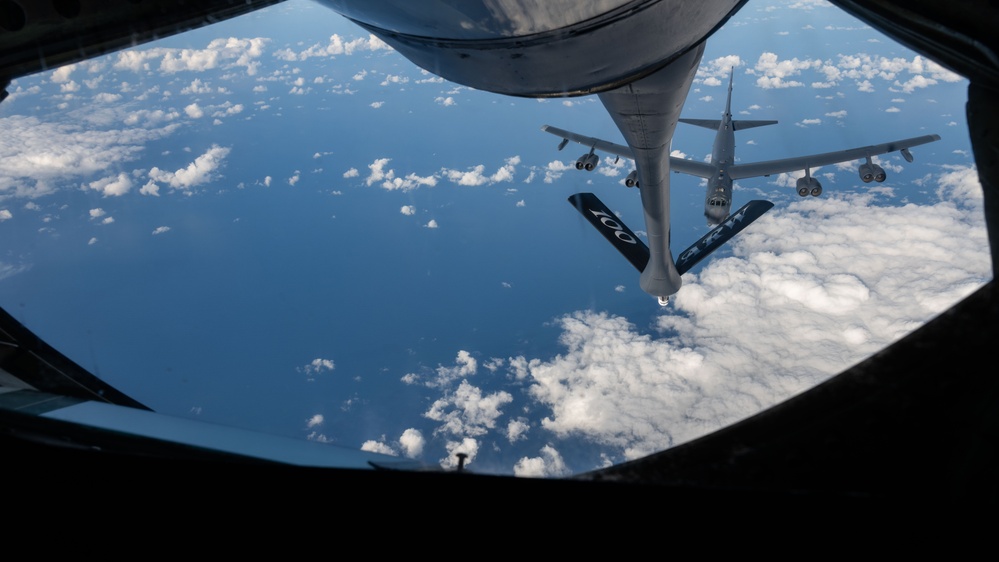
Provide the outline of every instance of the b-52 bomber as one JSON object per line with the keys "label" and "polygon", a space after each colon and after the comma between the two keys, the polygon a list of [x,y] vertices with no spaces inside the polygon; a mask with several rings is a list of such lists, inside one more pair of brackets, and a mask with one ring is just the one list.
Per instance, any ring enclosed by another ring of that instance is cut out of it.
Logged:
{"label": "b-52 bomber", "polygon": [[[735,159],[735,132],[755,127],[776,124],[777,120],[734,120],[730,114],[734,68],[731,72],[726,105],[721,120],[678,118],[679,122],[716,130],[710,162],[701,162],[670,156],[665,160],[672,171],[707,179],[704,213],[711,231],[679,255],[674,264],[667,255],[657,269],[674,269],[677,280],[674,287],[679,288],[679,277],[770,209],[774,204],[763,200],[753,200],[731,214],[733,180],[804,170],[805,174],[796,181],[796,190],[799,196],[820,196],[823,189],[820,183],[810,172],[817,167],[856,160],[865,160],[858,167],[859,178],[865,183],[885,181],[887,175],[884,169],[872,160],[873,156],[899,151],[906,161],[912,162],[913,157],[908,148],[940,140],[940,136],[934,134],[832,152],[767,161],[736,164]],[[650,249],[592,193],[577,193],[568,200],[643,274],[650,259]],[[557,150],[563,150],[570,140],[590,148],[576,160],[575,169],[593,171],[600,161],[596,150],[636,161],[636,168],[624,180],[625,187],[639,187],[643,199],[668,199],[668,181],[660,181],[657,186],[647,189],[642,185],[639,165],[630,147],[544,125],[541,130],[562,138]],[[648,209],[656,206],[644,205],[647,232],[666,233],[668,254],[669,218],[665,213],[649,214]],[[642,289],[658,297],[660,305],[667,305],[669,296],[651,290],[643,282]],[[666,193],[647,193],[651,189]]]}

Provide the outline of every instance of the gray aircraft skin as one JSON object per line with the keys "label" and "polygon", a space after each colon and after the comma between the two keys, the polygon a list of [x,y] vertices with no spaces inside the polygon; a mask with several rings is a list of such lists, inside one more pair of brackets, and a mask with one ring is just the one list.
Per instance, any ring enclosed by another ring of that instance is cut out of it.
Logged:
{"label": "gray aircraft skin", "polygon": [[636,164],[648,240],[649,260],[640,275],[640,287],[664,305],[683,283],[670,249],[669,147],[678,119],[701,58],[707,37],[740,8],[746,0],[705,0],[697,3],[680,0],[605,0],[590,3],[573,0],[554,0],[544,5],[486,1],[462,3],[459,8],[437,0],[425,0],[418,9],[405,2],[386,1],[390,7],[338,0],[321,0],[325,4],[379,37],[417,65],[454,82],[496,93],[528,97],[563,97],[597,94],[627,143],[627,154]]}
{"label": "gray aircraft skin", "polygon": [[[731,107],[734,73],[731,69],[726,105],[721,120],[677,118],[680,122],[716,130],[710,163],[699,162],[676,157],[666,157],[671,145],[657,143],[672,138],[672,128],[667,136],[639,145],[640,139],[626,136],[628,146],[582,135],[548,125],[543,125],[542,130],[563,139],[557,148],[561,151],[570,140],[588,147],[590,151],[577,158],[575,168],[592,172],[599,162],[597,150],[633,160],[637,167],[624,179],[627,187],[638,187],[642,198],[651,256],[647,271],[642,271],[640,283],[643,290],[658,297],[661,305],[680,288],[681,283],[669,249],[669,191],[668,170],[707,179],[704,212],[708,226],[722,225],[731,215],[733,180],[804,170],[805,176],[797,180],[796,189],[800,196],[819,196],[823,191],[820,183],[810,172],[819,166],[864,159],[857,172],[865,183],[873,181],[882,182],[888,177],[883,168],[871,160],[873,156],[899,151],[907,161],[912,162],[910,147],[940,140],[939,134],[928,135],[839,151],[745,164],[735,164],[735,132],[755,127],[776,124],[777,120],[732,120]],[[636,115],[609,94],[599,94],[621,131],[628,130],[629,123],[622,120],[622,115]]]}

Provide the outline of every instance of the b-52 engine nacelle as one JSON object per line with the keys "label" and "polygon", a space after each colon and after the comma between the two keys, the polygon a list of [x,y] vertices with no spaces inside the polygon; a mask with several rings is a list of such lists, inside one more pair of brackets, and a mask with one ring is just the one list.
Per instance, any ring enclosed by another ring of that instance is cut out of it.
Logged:
{"label": "b-52 engine nacelle", "polygon": [[860,178],[863,182],[868,183],[872,181],[883,182],[886,178],[886,171],[880,166],[873,163],[866,163],[859,166],[858,173]]}
{"label": "b-52 engine nacelle", "polygon": [[624,182],[626,187],[631,188],[638,186],[638,175],[637,170],[633,170],[625,179]]}
{"label": "b-52 engine nacelle", "polygon": [[807,176],[798,179],[796,183],[797,193],[802,197],[808,196],[809,194],[816,197],[822,194],[822,187],[819,181],[813,177]]}
{"label": "b-52 engine nacelle", "polygon": [[599,157],[595,153],[592,152],[585,154],[578,158],[575,164],[576,169],[579,170],[593,171],[599,162]]}

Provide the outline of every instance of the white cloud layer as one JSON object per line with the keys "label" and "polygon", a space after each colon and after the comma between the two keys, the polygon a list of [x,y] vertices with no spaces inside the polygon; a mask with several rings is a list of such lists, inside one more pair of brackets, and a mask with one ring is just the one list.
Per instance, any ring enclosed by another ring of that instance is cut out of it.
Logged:
{"label": "white cloud layer", "polygon": [[880,81],[893,90],[908,93],[943,82],[958,82],[964,78],[932,61],[916,55],[911,59],[896,57],[891,58],[863,53],[850,55],[838,54],[838,60],[806,59],[781,59],[775,52],[763,52],[750,72],[758,76],[756,83],[761,88],[767,89],[776,88],[803,87],[806,71],[818,75],[810,84],[813,88],[830,88],[839,86],[843,81],[853,81],[859,91],[875,91],[875,81]]}
{"label": "white cloud layer", "polygon": [[[56,123],[41,120],[35,117],[12,116],[0,119],[0,127],[5,132],[0,139],[0,152],[4,157],[0,159],[0,200],[10,197],[33,198],[52,193],[62,185],[75,185],[79,180],[119,169],[123,163],[136,159],[141,153],[146,142],[167,136],[177,128],[174,124],[152,129],[131,128],[103,130],[71,121]],[[99,185],[102,180],[91,180]]]}
{"label": "white cloud layer", "polygon": [[346,40],[338,34],[331,35],[328,42],[324,44],[316,43],[304,50],[296,52],[290,49],[282,49],[274,53],[277,58],[288,61],[300,61],[315,57],[322,57],[326,58],[344,55],[350,55],[360,52],[365,52],[385,50],[392,50],[389,46],[374,35],[370,35],[366,38],[361,38]]}
{"label": "white cloud layer", "polygon": [[230,37],[212,40],[205,49],[183,49],[167,48],[133,49],[118,53],[113,67],[118,70],[129,70],[135,72],[146,72],[156,70],[163,73],[192,72],[201,72],[217,68],[243,67],[248,75],[255,75],[260,64],[259,59],[268,40],[264,38],[240,38]]}
{"label": "white cloud layer", "polygon": [[[975,167],[950,167],[933,180],[939,203],[924,205],[887,203],[881,195],[867,192],[798,200],[774,209],[730,242],[732,255],[711,260],[698,273],[685,275],[684,286],[651,330],[640,329],[623,317],[595,310],[578,311],[558,318],[564,352],[549,358],[512,357],[507,360],[507,376],[528,388],[531,409],[548,408],[537,429],[550,435],[552,444],[533,457],[523,457],[513,469],[517,475],[545,477],[595,468],[565,466],[557,450],[559,440],[579,438],[605,448],[614,462],[637,458],[683,443],[745,418],[800,393],[896,341],[981,286],[992,276],[981,199]],[[424,415],[439,423],[435,434],[449,435],[459,443],[512,438],[527,429],[515,423],[520,418],[504,390],[484,391],[473,386],[477,362],[463,350],[452,367],[440,367],[426,384],[445,391]]]}
{"label": "white cloud layer", "polygon": [[[599,442],[619,447],[627,458],[635,458],[693,438],[743,418],[806,389],[898,339],[978,287],[990,276],[980,207],[965,208],[946,201],[932,206],[880,207],[868,195],[794,203],[744,232],[734,245],[734,257],[714,260],[686,284],[676,298],[677,313],[660,316],[661,338],[639,333],[623,318],[585,311],[562,319],[567,354],[554,360],[532,362],[528,370],[534,397],[553,407],[553,415],[543,421],[544,427],[558,435],[582,433]],[[973,172],[967,169],[948,179],[946,189],[962,190]]]}

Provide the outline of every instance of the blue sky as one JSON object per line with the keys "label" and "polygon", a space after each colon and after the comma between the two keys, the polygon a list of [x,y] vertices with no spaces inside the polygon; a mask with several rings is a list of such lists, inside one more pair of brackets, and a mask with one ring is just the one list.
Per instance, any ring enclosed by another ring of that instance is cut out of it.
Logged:
{"label": "blue sky", "polygon": [[[685,286],[666,310],[638,288],[638,275],[565,201],[573,192],[594,191],[634,229],[642,229],[639,194],[622,186],[628,163],[607,159],[591,174],[569,169],[578,154],[539,129],[545,123],[620,143],[620,137],[596,97],[542,100],[503,97],[454,84],[424,72],[334,12],[309,1],[293,0],[260,12],[112,55],[16,80],[0,109],[5,135],[0,141],[0,305],[62,352],[128,394],[162,413],[415,458],[450,468],[458,451],[469,453],[470,470],[527,476],[560,476],[642,456],[706,434],[810,388],[909,332],[985,282],[990,277],[980,193],[963,112],[967,81],[905,49],[825,2],[750,2],[710,40],[682,115],[715,120],[724,108],[727,71],[735,66],[734,117],[781,122],[737,134],[737,156],[744,161],[786,157],[937,133],[943,140],[914,150],[913,164],[891,154],[880,159],[890,176],[884,184],[862,185],[852,164],[813,171],[826,188],[822,198],[797,198],[792,175],[737,181],[734,203],[769,198],[776,207],[683,279]],[[684,247],[705,233],[701,181],[673,175],[673,237]],[[701,160],[711,151],[712,132],[679,124],[673,153]]]}

